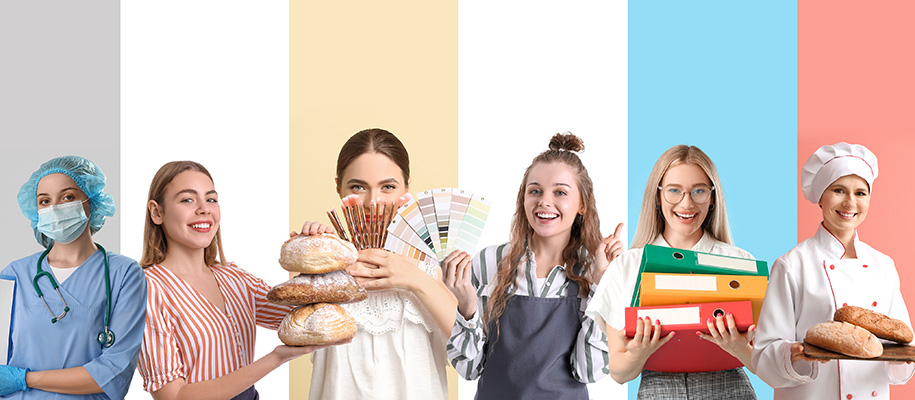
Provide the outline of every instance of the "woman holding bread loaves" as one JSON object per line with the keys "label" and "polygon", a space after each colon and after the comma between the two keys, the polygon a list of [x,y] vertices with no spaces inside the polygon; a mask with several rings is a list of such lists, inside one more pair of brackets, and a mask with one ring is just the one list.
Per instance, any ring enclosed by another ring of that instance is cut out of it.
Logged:
{"label": "woman holding bread loaves", "polygon": [[[638,399],[755,399],[756,395],[743,368],[699,373],[670,373],[643,369],[645,362],[661,346],[673,338],[675,331],[661,338],[659,320],[638,320],[639,326],[632,340],[625,334],[625,308],[629,307],[636,285],[644,246],[648,244],[743,258],[754,258],[748,252],[732,244],[724,195],[717,169],[711,159],[696,146],[677,145],[665,151],[655,163],[648,180],[637,226],[631,248],[615,259],[607,269],[586,313],[600,321],[607,334],[610,355],[609,364],[610,375],[619,383],[627,382],[641,375]],[[715,343],[746,365],[750,364],[754,326],[744,333],[738,332],[733,316],[725,315],[707,322],[710,334],[697,332],[702,338]]]}
{"label": "woman holding bread loaves", "polygon": [[805,358],[803,341],[809,329],[817,324],[833,320],[836,310],[845,306],[856,306],[881,313],[900,320],[911,327],[906,306],[901,295],[899,279],[893,260],[858,239],[856,228],[866,219],[874,181],[878,174],[877,157],[863,145],[842,143],[820,147],[806,162],[801,172],[801,181],[804,197],[821,208],[823,220],[814,236],[803,241],[774,262],[761,314],[753,355],[753,363],[759,376],[775,389],[776,397],[786,399],[838,399],[889,398],[889,384],[904,384],[915,370],[913,365],[875,361],[843,360],[821,364]]}
{"label": "woman holding bread loaves", "polygon": [[444,260],[446,282],[459,299],[458,312],[448,347],[448,355],[457,372],[466,379],[479,379],[476,399],[589,399],[587,385],[606,376],[607,345],[605,337],[592,319],[584,314],[595,285],[612,255],[612,238],[602,239],[591,179],[577,154],[584,149],[582,141],[571,133],[553,135],[548,149],[537,156],[526,170],[519,189],[509,243],[485,248],[475,258],[464,252],[454,252]]}
{"label": "woman holding bread loaves", "polygon": [[[352,343],[316,351],[312,358],[314,365],[310,387],[310,399],[347,399],[366,398],[389,399],[443,399],[447,397],[447,386],[444,332],[451,331],[457,301],[442,282],[439,267],[380,249],[359,250],[357,262],[347,269],[368,291],[368,298],[364,301],[340,305],[357,321],[357,333]],[[335,184],[340,198],[355,194],[367,205],[374,201],[395,204],[408,192],[410,180],[409,155],[400,140],[388,131],[376,128],[360,131],[348,139],[341,149],[337,161]],[[319,222],[307,222],[302,229],[303,234],[316,234],[333,231]]]}
{"label": "woman holding bread loaves", "polygon": [[139,366],[145,389],[157,400],[192,399],[250,400],[259,398],[254,383],[285,362],[320,348],[279,346],[262,358],[254,360],[255,325],[276,330],[291,307],[275,305],[267,301],[266,296],[270,288],[266,283],[230,262],[225,262],[221,242],[220,227],[221,217],[217,194],[210,174],[202,165],[189,161],[177,161],[164,164],[154,176],[150,186],[145,225],[143,253],[140,263],[145,269],[149,292],[146,323]]}

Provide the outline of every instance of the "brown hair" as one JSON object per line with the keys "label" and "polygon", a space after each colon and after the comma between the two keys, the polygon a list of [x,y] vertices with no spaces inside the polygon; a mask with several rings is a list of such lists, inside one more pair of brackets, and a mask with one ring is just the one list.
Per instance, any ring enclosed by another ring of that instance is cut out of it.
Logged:
{"label": "brown hair", "polygon": [[[488,302],[483,317],[483,328],[488,332],[491,323],[495,323],[497,336],[499,331],[499,318],[504,311],[507,301],[514,293],[517,288],[514,283],[518,273],[518,266],[527,252],[529,244],[533,236],[533,229],[530,225],[524,209],[527,182],[529,174],[534,165],[541,163],[561,163],[570,167],[576,175],[581,200],[584,210],[583,215],[577,215],[573,223],[570,239],[562,253],[567,277],[578,284],[580,294],[587,295],[592,281],[588,278],[594,259],[594,253],[601,242],[600,224],[593,191],[593,184],[586,169],[576,153],[584,150],[584,145],[580,138],[570,133],[554,134],[549,143],[549,150],[545,151],[534,158],[531,164],[525,171],[516,200],[516,209],[511,226],[508,255],[499,261],[496,285]],[[582,266],[581,271],[574,271],[576,265]]]}
{"label": "brown hair", "polygon": [[349,138],[342,147],[337,159],[336,176],[337,187],[340,188],[343,171],[358,157],[367,153],[377,153],[385,155],[395,163],[401,170],[403,174],[405,187],[409,186],[410,173],[408,152],[400,140],[390,132],[379,128],[361,130]]}
{"label": "brown hair", "polygon": [[[192,161],[174,161],[165,164],[157,171],[150,185],[148,200],[155,200],[164,210],[164,197],[168,184],[179,174],[186,171],[195,171],[203,173],[212,181],[212,177],[206,168],[200,164]],[[143,250],[140,265],[144,268],[160,263],[165,259],[168,249],[163,226],[154,223],[147,206],[144,233]],[[225,261],[221,240],[220,226],[211,244],[204,251],[204,262],[209,266],[219,264]]]}
{"label": "brown hair", "polygon": [[661,199],[658,187],[667,171],[674,166],[686,163],[698,165],[706,174],[714,187],[711,206],[702,224],[703,232],[707,232],[717,240],[730,244],[732,240],[730,232],[724,195],[717,170],[711,159],[699,147],[682,145],[671,147],[661,155],[655,164],[649,177],[643,199],[640,215],[632,243],[631,248],[641,248],[650,243],[660,234],[664,231],[665,221],[659,207]]}

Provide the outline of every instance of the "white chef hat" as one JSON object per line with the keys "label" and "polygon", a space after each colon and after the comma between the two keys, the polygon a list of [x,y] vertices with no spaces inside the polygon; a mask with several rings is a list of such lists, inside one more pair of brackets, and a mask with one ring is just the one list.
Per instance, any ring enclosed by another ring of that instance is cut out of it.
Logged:
{"label": "white chef hat", "polygon": [[836,144],[822,146],[809,158],[802,168],[801,177],[802,191],[806,199],[812,203],[817,204],[826,188],[839,178],[848,175],[857,175],[866,181],[871,189],[874,181],[878,174],[877,157],[863,145],[841,142]]}

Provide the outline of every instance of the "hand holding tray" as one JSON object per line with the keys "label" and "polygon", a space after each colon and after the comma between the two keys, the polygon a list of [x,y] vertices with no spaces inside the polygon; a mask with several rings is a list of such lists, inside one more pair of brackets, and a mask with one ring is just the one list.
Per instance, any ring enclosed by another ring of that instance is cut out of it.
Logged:
{"label": "hand holding tray", "polygon": [[810,344],[804,341],[804,352],[805,356],[812,359],[825,360],[839,359],[855,360],[878,361],[886,361],[915,362],[915,346],[906,345],[888,342],[883,342],[883,355],[873,358],[862,358],[854,357],[830,351]]}

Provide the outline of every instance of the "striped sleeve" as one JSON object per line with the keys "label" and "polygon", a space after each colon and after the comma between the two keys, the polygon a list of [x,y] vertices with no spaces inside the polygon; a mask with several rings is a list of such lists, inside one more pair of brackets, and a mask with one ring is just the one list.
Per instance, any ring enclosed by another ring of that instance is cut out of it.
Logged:
{"label": "striped sleeve", "polygon": [[241,277],[251,294],[253,300],[255,313],[255,323],[259,326],[273,330],[277,330],[284,317],[295,306],[286,306],[274,304],[268,301],[266,295],[272,288],[261,279],[242,269],[233,264],[237,272],[241,272]]}
{"label": "striped sleeve", "polygon": [[485,354],[483,350],[485,339],[480,315],[486,306],[488,297],[488,288],[495,275],[498,261],[505,250],[506,245],[486,247],[472,259],[471,281],[476,289],[478,298],[477,313],[468,320],[458,313],[446,349],[448,358],[459,375],[468,380],[477,379],[483,371],[485,362]]}
{"label": "striped sleeve", "polygon": [[185,366],[172,328],[169,323],[168,312],[162,292],[161,284],[157,278],[147,275],[148,289],[146,322],[139,359],[138,370],[143,379],[144,389],[149,392],[155,392],[162,388],[165,384],[178,378],[186,378]]}
{"label": "striped sleeve", "polygon": [[572,373],[576,380],[585,383],[593,383],[609,375],[608,363],[609,359],[607,338],[591,317],[585,315],[588,304],[596,289],[596,285],[592,285],[586,299],[580,298],[580,314],[581,324],[571,356]]}

